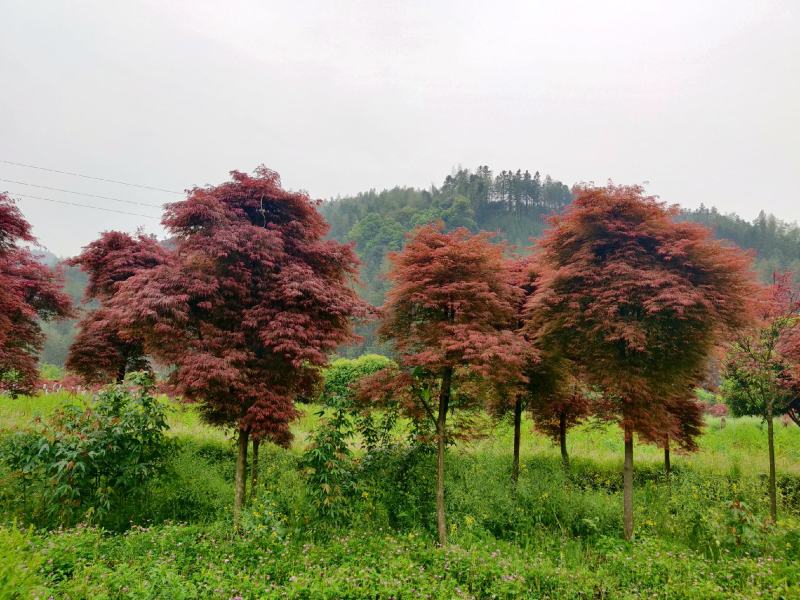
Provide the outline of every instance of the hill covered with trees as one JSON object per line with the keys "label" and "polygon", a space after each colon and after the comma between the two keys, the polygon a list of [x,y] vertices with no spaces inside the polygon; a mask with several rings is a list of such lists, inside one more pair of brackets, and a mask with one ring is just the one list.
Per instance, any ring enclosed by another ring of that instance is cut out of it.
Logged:
{"label": "hill covered with trees", "polygon": [[[495,173],[486,165],[473,169],[459,168],[445,178],[441,186],[428,189],[397,187],[380,191],[372,190],[348,197],[337,198],[323,203],[320,210],[332,226],[329,236],[340,241],[354,241],[361,261],[362,296],[374,305],[382,305],[388,284],[383,276],[388,266],[387,254],[403,247],[405,233],[421,225],[442,219],[448,231],[462,226],[472,231],[492,231],[522,252],[529,251],[531,238],[537,238],[546,227],[548,216],[563,210],[573,199],[570,187],[548,175],[542,177],[539,171],[505,170]],[[709,226],[718,238],[726,239],[756,254],[756,268],[762,281],[769,281],[774,272],[789,270],[800,275],[800,227],[762,212],[752,223],[734,214],[722,214],[715,208],[702,207],[683,211],[680,218]],[[378,345],[370,328],[362,328],[363,344],[347,353],[356,355],[364,351],[386,351]]]}
{"label": "hill covered with trees", "polygon": [[773,273],[783,271],[790,271],[800,276],[800,228],[797,223],[788,223],[762,210],[752,222],[748,221],[733,213],[726,214],[720,213],[715,207],[709,208],[702,205],[697,209],[683,211],[684,218],[704,225],[712,229],[718,238],[729,240],[742,248],[754,251],[756,256],[755,267],[761,279],[766,282],[771,281]]}
{"label": "hill covered with trees", "polygon": [[547,215],[561,210],[573,199],[569,188],[560,181],[528,171],[502,171],[495,174],[485,165],[473,170],[459,169],[445,178],[442,186],[425,189],[397,187],[380,191],[371,190],[351,197],[338,198],[324,203],[320,210],[331,225],[330,237],[342,241],[353,241],[362,261],[361,276],[364,283],[363,293],[366,299],[375,304],[382,303],[386,285],[380,276],[385,270],[387,252],[399,250],[403,244],[405,233],[421,225],[443,220],[447,231],[463,226],[472,231],[492,231],[516,246],[527,247],[529,238],[542,233]]}

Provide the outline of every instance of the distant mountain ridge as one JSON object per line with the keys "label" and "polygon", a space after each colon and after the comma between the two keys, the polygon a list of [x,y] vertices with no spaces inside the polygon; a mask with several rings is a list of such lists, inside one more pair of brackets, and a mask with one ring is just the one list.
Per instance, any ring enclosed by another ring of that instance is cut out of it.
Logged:
{"label": "distant mountain ridge", "polygon": [[[420,225],[441,219],[448,229],[463,226],[473,231],[493,231],[523,252],[530,244],[529,239],[539,237],[546,227],[548,216],[561,211],[573,200],[570,189],[561,182],[538,172],[504,170],[494,174],[488,166],[481,166],[474,170],[459,169],[447,176],[441,186],[428,189],[397,187],[380,191],[373,190],[324,202],[320,210],[331,225],[330,237],[343,241],[353,241],[361,261],[362,295],[373,304],[381,305],[388,285],[382,275],[387,271],[387,254],[402,247],[405,233]],[[679,218],[709,226],[718,238],[727,239],[745,249],[755,250],[757,257],[755,268],[763,282],[769,281],[775,271],[791,270],[800,278],[800,228],[795,224],[789,224],[763,212],[751,223],[733,214],[726,214],[702,206],[694,210],[683,210]],[[357,348],[348,349],[347,354],[382,350],[374,338],[373,327],[360,330],[365,339]]]}
{"label": "distant mountain ridge", "polygon": [[[572,200],[570,189],[561,182],[535,172],[503,170],[495,175],[488,166],[481,166],[474,170],[459,169],[446,177],[441,187],[426,189],[399,187],[377,191],[373,190],[323,203],[321,211],[331,225],[330,237],[343,241],[354,241],[362,263],[365,297],[378,305],[382,300],[386,282],[380,282],[380,274],[386,269],[385,258],[388,252],[401,248],[404,234],[419,225],[441,219],[447,228],[463,226],[473,231],[494,231],[521,250],[529,246],[529,238],[539,237],[546,226],[547,217],[564,209]],[[726,214],[702,206],[698,209],[682,211],[681,218],[711,227],[717,237],[729,240],[743,248],[755,250],[758,258],[756,267],[763,280],[769,280],[773,271],[790,270],[800,273],[800,227],[782,221],[763,212],[751,223],[734,214]]]}

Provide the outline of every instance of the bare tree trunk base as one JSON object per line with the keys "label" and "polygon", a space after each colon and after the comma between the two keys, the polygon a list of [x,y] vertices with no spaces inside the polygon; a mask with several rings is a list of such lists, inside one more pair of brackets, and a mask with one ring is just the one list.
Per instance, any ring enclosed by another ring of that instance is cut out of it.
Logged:
{"label": "bare tree trunk base", "polygon": [[258,438],[254,438],[252,443],[253,451],[251,469],[251,488],[250,495],[251,503],[255,498],[257,493],[257,489],[259,473],[259,453],[260,441]]}
{"label": "bare tree trunk base", "polygon": [[625,432],[624,449],[623,490],[624,518],[623,517],[624,535],[626,540],[629,541],[633,538],[633,432],[626,428]]}
{"label": "bare tree trunk base", "polygon": [[446,435],[446,419],[449,406],[451,381],[452,381],[452,368],[447,368],[443,373],[436,424],[437,440],[437,464],[436,497],[437,530],[440,546],[447,546],[447,530],[445,508],[445,494],[444,487],[445,465]]}
{"label": "bare tree trunk base", "polygon": [[769,486],[770,512],[771,518],[773,523],[777,522],[777,497],[776,474],[775,452],[774,439],[774,428],[772,411],[768,410],[768,440],[769,462]]}
{"label": "bare tree trunk base", "polygon": [[247,460],[249,433],[247,430],[239,429],[237,458],[235,476],[235,490],[233,515],[234,529],[238,531],[241,523],[241,514],[246,496],[247,472]]}
{"label": "bare tree trunk base", "polygon": [[521,422],[522,408],[521,398],[517,397],[514,408],[514,441],[513,452],[512,475],[512,483],[516,485],[519,479],[520,465]]}

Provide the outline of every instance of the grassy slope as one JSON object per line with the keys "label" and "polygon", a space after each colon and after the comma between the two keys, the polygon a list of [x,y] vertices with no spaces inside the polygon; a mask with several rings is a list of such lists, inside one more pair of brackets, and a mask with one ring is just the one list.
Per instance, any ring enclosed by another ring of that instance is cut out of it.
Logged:
{"label": "grassy slope", "polygon": [[[735,468],[752,475],[766,473],[768,467],[766,427],[758,418],[727,419],[723,428],[718,418],[710,418],[697,453],[673,456],[673,462],[693,469],[724,474]],[[581,460],[609,466],[621,464],[622,442],[620,431],[616,426],[602,426],[584,425],[571,430],[568,436],[568,448],[571,456]],[[46,415],[63,403],[81,401],[75,396],[64,392],[30,397],[21,397],[16,400],[0,397],[0,430],[22,427],[35,417]],[[224,443],[229,439],[225,431],[204,424],[196,410],[190,405],[174,404],[170,420],[170,434],[180,438],[188,438],[198,442]],[[775,424],[776,454],[779,471],[800,476],[800,427]],[[457,448],[456,453],[508,455],[511,447],[513,432],[508,423],[498,423],[485,438]],[[557,457],[559,450],[550,440],[532,431],[530,422],[524,417],[521,456]],[[295,436],[292,451],[300,454],[319,419],[317,406],[304,406],[302,418],[292,427]],[[635,462],[640,465],[660,464],[663,459],[663,451],[651,445],[637,445],[635,449]]]}
{"label": "grassy slope", "polygon": [[[661,452],[653,447],[637,446],[637,540],[630,546],[619,539],[621,440],[617,428],[578,427],[569,437],[574,472],[567,478],[560,472],[557,448],[525,427],[522,476],[517,493],[508,492],[511,428],[500,423],[488,438],[452,450],[448,462],[448,497],[453,546],[445,552],[433,545],[426,482],[432,463],[406,473],[399,493],[389,475],[366,484],[350,526],[329,533],[315,526],[296,461],[318,419],[312,407],[295,426],[296,441],[291,451],[266,448],[262,477],[268,487],[246,516],[245,536],[232,535],[228,519],[234,448],[224,432],[205,426],[191,407],[181,406],[171,416],[172,431],[184,448],[175,460],[173,481],[157,488],[151,514],[159,525],[133,529],[121,536],[83,528],[64,532],[18,533],[11,527],[0,528],[0,599],[53,594],[55,598],[234,598],[280,597],[309,598],[377,597],[686,598],[799,597],[800,528],[797,505],[784,506],[781,526],[767,535],[760,551],[719,550],[731,490],[740,486],[758,516],[765,510],[761,477],[766,469],[766,436],[756,419],[729,419],[723,430],[716,419],[710,423],[697,455],[674,457],[677,474],[670,485],[659,479]],[[32,398],[0,399],[0,429],[15,429],[71,399],[63,393]],[[800,476],[800,427],[776,427],[779,473],[784,477]],[[384,514],[393,500],[378,497],[391,487],[394,497],[410,497],[390,519]],[[163,522],[174,514],[183,524]],[[406,513],[420,505],[419,515]],[[742,477],[729,483],[735,471]]]}

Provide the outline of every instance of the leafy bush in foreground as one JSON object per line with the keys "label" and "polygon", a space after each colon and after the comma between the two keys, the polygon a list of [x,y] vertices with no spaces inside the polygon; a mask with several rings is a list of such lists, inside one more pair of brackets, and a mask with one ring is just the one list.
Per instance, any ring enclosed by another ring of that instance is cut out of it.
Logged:
{"label": "leafy bush in foreground", "polygon": [[33,501],[48,520],[67,525],[84,519],[90,522],[104,522],[121,505],[147,492],[149,481],[163,471],[166,457],[172,446],[164,433],[167,428],[166,407],[151,395],[152,377],[139,373],[132,376],[130,381],[137,386],[134,392],[120,385],[104,388],[94,401],[83,406],[66,405],[57,410],[44,421],[38,420],[28,429],[5,438],[0,457],[17,477],[22,480],[22,503],[26,505]]}

